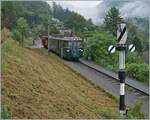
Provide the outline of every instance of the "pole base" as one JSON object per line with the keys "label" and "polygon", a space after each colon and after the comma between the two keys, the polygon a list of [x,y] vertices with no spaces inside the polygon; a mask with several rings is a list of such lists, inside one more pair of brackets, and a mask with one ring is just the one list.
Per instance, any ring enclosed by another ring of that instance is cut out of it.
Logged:
{"label": "pole base", "polygon": [[127,113],[127,111],[125,110],[120,110],[119,112],[121,116],[125,116]]}

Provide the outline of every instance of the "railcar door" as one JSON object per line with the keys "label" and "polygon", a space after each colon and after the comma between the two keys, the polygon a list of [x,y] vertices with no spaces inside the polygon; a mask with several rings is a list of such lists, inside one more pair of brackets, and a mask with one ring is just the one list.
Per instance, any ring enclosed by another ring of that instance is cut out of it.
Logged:
{"label": "railcar door", "polygon": [[78,57],[78,42],[76,41],[72,41],[72,53],[73,57]]}

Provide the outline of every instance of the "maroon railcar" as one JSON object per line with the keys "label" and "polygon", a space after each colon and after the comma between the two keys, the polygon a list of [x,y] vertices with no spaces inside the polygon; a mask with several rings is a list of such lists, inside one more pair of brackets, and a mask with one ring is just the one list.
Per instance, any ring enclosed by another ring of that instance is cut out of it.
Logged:
{"label": "maroon railcar", "polygon": [[42,43],[44,47],[44,48],[48,48],[48,36],[42,36]]}

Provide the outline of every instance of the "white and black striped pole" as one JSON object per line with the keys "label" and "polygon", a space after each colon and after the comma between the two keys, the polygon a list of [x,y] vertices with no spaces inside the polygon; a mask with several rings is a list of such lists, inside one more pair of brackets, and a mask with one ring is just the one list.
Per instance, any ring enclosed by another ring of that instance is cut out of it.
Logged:
{"label": "white and black striped pole", "polygon": [[118,77],[120,81],[120,102],[119,111],[121,115],[126,115],[126,111],[125,100],[125,59],[126,45],[125,45],[127,38],[126,24],[124,23],[120,23],[122,24],[118,24],[117,37],[119,43],[117,47],[116,48],[119,52],[119,68]]}
{"label": "white and black striped pole", "polygon": [[[119,25],[118,23],[117,35],[118,43],[116,47],[112,45],[110,45],[108,49],[109,53],[114,53],[116,50],[119,51],[119,66],[118,77],[120,81],[120,100],[119,111],[121,116],[122,116],[127,114],[125,102],[125,76],[126,78],[125,71],[125,54],[127,50],[127,46],[126,43],[127,39],[127,35],[126,24],[124,23],[120,23]],[[134,52],[135,50],[135,46],[132,44],[131,43],[128,47],[128,49],[130,52]]]}

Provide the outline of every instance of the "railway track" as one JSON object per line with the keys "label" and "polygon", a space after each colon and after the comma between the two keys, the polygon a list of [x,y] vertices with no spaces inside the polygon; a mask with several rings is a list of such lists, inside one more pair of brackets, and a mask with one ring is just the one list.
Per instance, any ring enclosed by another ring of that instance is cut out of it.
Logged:
{"label": "railway track", "polygon": [[[100,87],[114,96],[119,97],[119,93],[120,85],[119,81],[112,77],[112,76],[104,74],[104,73],[94,69],[87,65],[80,62],[74,62],[63,60],[63,61],[65,64],[85,77],[89,80],[100,86]],[[148,119],[149,115],[149,94],[145,93],[134,86],[133,87],[130,85],[126,85],[126,94],[125,99],[126,101],[126,105],[129,106],[133,107],[137,101],[141,101],[143,103],[142,110],[145,114]]]}
{"label": "railway track", "polygon": [[[118,74],[115,73],[107,70],[100,66],[98,66],[91,61],[92,62],[88,62],[84,60],[80,59],[79,61],[80,63],[85,65],[86,66],[91,68],[97,71],[102,73],[107,76],[113,78],[113,79],[118,81],[119,83]],[[147,95],[149,95],[149,87],[143,84],[138,82],[138,81],[130,79],[131,78],[126,78],[126,85],[127,85],[143,93]]]}

